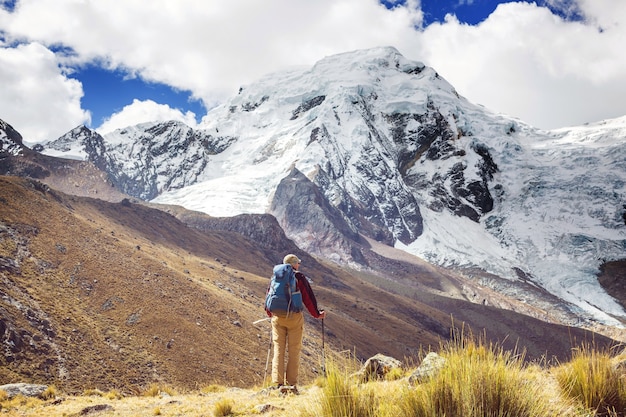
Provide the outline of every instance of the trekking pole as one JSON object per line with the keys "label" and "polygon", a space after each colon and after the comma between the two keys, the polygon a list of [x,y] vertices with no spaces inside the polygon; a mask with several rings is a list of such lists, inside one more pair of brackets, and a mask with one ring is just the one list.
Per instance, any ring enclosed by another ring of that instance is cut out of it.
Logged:
{"label": "trekking pole", "polygon": [[326,376],[326,370],[325,351],[325,334],[324,323],[324,319],[321,320],[322,324],[322,369],[324,376],[325,378]]}
{"label": "trekking pole", "polygon": [[[272,329],[270,325],[270,329],[269,342],[264,373],[263,385],[265,385],[267,380],[267,376],[270,357],[270,355],[272,347]],[[254,325],[258,324],[264,321],[268,321],[272,319],[270,318],[264,318],[253,322]]]}
{"label": "trekking pole", "polygon": [[266,360],[264,376],[263,384],[265,385],[267,380],[268,367],[270,358],[270,354],[272,347],[272,329],[270,326],[270,330],[269,341],[268,350]]}

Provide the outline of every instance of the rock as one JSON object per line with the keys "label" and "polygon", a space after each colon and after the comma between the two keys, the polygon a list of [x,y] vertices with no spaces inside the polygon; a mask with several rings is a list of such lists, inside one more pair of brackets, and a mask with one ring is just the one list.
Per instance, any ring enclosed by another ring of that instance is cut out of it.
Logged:
{"label": "rock", "polygon": [[48,385],[42,385],[22,383],[16,383],[12,384],[0,385],[0,391],[5,391],[10,399],[18,395],[22,395],[28,397],[39,397],[48,389]]}
{"label": "rock", "polygon": [[97,404],[99,405],[90,406],[83,409],[78,413],[74,415],[78,416],[83,416],[104,411],[112,411],[114,410],[112,406],[108,404]]}
{"label": "rock", "polygon": [[422,383],[433,377],[445,364],[445,359],[434,352],[430,352],[422,361],[419,367],[413,372],[409,378],[409,383],[413,384],[417,384]]}
{"label": "rock", "polygon": [[259,414],[269,413],[270,412],[278,408],[270,404],[260,404],[255,407],[256,412]]}
{"label": "rock", "polygon": [[377,354],[367,360],[362,368],[351,376],[361,379],[363,382],[371,379],[381,379],[393,369],[401,367],[401,362],[394,358],[381,354]]}

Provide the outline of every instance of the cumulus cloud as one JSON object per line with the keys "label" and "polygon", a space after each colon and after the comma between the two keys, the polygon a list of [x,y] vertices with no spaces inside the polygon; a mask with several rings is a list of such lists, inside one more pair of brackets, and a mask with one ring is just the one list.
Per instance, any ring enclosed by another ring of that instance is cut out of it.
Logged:
{"label": "cumulus cloud", "polygon": [[[462,24],[451,14],[444,23],[424,27],[418,0],[387,1],[393,8],[387,9],[376,0],[235,0],[231,1],[205,0],[98,0],[83,2],[72,0],[18,0],[14,12],[0,11],[0,40],[5,39],[5,50],[21,49],[14,44],[45,45],[52,50],[64,45],[65,55],[40,52],[41,65],[55,71],[56,83],[66,87],[66,92],[55,99],[58,115],[70,127],[89,116],[79,106],[80,88],[53,65],[55,58],[68,67],[96,62],[106,67],[128,71],[147,80],[166,84],[183,91],[189,90],[209,108],[237,92],[240,86],[253,82],[266,73],[297,65],[311,65],[326,56],[351,50],[386,45],[395,46],[408,58],[422,61],[433,67],[471,101],[516,117],[541,128],[562,127],[626,114],[626,101],[621,99],[626,91],[626,63],[621,50],[626,28],[626,2],[617,0],[548,0],[554,9],[582,19],[567,21],[534,3],[521,2],[501,4],[493,14],[476,27]],[[44,131],[51,121],[38,104],[32,114],[27,118]],[[31,98],[32,89],[25,88],[22,92],[14,91],[26,103],[41,103],[40,97]],[[0,88],[5,89],[5,75],[0,75]],[[40,89],[51,88],[49,80],[41,83]],[[52,97],[53,93],[38,91],[39,96]],[[470,0],[458,0],[468,5]]]}
{"label": "cumulus cloud", "polygon": [[375,0],[278,0],[267,2],[252,0],[221,1],[193,0],[150,0],[103,0],[84,2],[69,0],[20,0],[14,13],[0,22],[16,38],[26,38],[48,44],[61,44],[69,46],[77,53],[76,58],[84,62],[96,59],[104,60],[110,67],[127,69],[138,72],[145,80],[165,83],[182,90],[192,90],[198,98],[209,101],[217,95],[235,94],[242,83],[249,83],[261,75],[293,64],[312,64],[326,55],[374,46],[404,37],[420,19],[420,12],[402,6],[389,11]]}
{"label": "cumulus cloud", "polygon": [[191,127],[196,127],[196,121],[195,114],[189,111],[184,113],[178,109],[174,109],[165,104],[160,104],[150,100],[142,101],[135,99],[132,104],[126,106],[119,112],[115,113],[96,129],[99,133],[103,135],[118,129],[145,122],[157,122],[174,120],[182,122]]}
{"label": "cumulus cloud", "polygon": [[80,83],[64,75],[57,58],[50,50],[37,43],[31,43],[14,47],[0,46],[0,118],[11,125],[22,134],[25,141],[29,143],[42,141],[48,139],[55,139],[72,128],[89,121],[90,117],[89,113],[81,109],[80,100],[83,94],[82,88]]}
{"label": "cumulus cloud", "polygon": [[585,123],[626,114],[626,104],[622,98],[626,92],[626,60],[620,50],[626,28],[608,24],[601,30],[594,22],[605,21],[616,12],[626,21],[626,2],[618,8],[615,1],[594,0],[588,8],[582,1],[580,6],[588,21],[569,22],[534,4],[522,3],[501,4],[489,18],[477,26],[464,25],[452,18],[443,24],[429,26],[421,36],[423,58],[454,85],[461,94],[494,110],[516,116],[538,127],[553,128]]}

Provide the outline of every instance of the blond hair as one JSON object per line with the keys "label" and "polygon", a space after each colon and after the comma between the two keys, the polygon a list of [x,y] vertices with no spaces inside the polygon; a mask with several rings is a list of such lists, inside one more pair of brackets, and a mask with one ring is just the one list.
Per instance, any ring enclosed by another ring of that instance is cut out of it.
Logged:
{"label": "blond hair", "polygon": [[289,264],[294,265],[300,263],[301,263],[301,261],[296,255],[292,254],[289,254],[285,256],[283,260],[283,264]]}

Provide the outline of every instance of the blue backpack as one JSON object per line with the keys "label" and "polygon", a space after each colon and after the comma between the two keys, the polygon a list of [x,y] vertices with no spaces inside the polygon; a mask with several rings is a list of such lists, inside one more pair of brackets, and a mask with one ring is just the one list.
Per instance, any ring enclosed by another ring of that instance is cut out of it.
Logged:
{"label": "blue backpack", "polygon": [[302,294],[297,289],[297,281],[294,270],[290,264],[281,264],[274,267],[265,303],[265,308],[272,313],[279,315],[284,315],[290,313],[301,312],[303,308]]}

